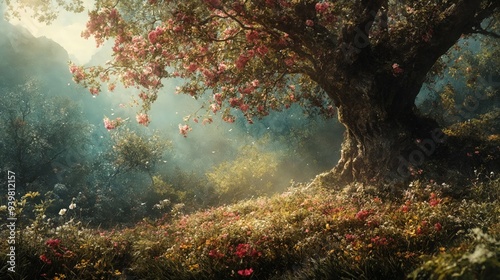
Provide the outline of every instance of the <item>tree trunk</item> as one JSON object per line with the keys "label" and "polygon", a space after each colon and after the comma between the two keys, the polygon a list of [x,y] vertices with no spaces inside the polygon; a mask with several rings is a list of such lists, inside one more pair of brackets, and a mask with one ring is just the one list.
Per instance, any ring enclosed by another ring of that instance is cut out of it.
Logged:
{"label": "tree trunk", "polygon": [[[346,27],[339,41],[339,47],[333,54],[327,53],[321,62],[322,70],[317,72],[317,81],[338,107],[339,121],[346,126],[345,139],[342,146],[341,157],[333,172],[336,177],[348,181],[357,181],[375,183],[381,183],[391,181],[406,181],[409,177],[412,169],[416,170],[430,157],[434,154],[438,144],[444,141],[445,135],[439,130],[436,122],[419,117],[415,107],[414,102],[428,73],[436,61],[454,45],[463,33],[469,30],[486,16],[476,18],[476,12],[480,7],[480,1],[464,0],[447,7],[440,15],[445,18],[434,23],[432,39],[427,43],[418,39],[401,40],[406,44],[396,44],[390,40],[371,43],[369,39],[369,31],[377,13],[367,13],[366,18],[356,26]],[[375,1],[370,3],[381,4]]]}
{"label": "tree trunk", "polygon": [[333,172],[338,178],[344,181],[354,181],[372,183],[382,183],[395,180],[399,182],[404,181],[408,178],[412,169],[418,169],[435,151],[437,145],[443,141],[443,135],[439,130],[436,122],[418,116],[414,104],[414,94],[407,95],[410,100],[385,101],[381,97],[393,96],[393,92],[404,90],[419,90],[422,82],[416,81],[410,83],[404,87],[397,85],[389,89],[386,85],[386,81],[369,72],[363,74],[357,74],[350,77],[343,91],[347,93],[340,96],[338,108],[339,120],[346,128],[345,136],[341,152],[341,157]]}

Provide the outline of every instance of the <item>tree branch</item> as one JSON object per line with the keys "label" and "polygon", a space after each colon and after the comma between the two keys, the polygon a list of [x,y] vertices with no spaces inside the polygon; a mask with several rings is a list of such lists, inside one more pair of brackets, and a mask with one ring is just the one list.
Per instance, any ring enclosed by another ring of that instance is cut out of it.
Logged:
{"label": "tree branch", "polygon": [[473,27],[471,31],[468,33],[473,34],[480,34],[492,37],[498,39],[500,39],[500,34],[490,31],[484,29],[479,26],[475,26],[477,27]]}

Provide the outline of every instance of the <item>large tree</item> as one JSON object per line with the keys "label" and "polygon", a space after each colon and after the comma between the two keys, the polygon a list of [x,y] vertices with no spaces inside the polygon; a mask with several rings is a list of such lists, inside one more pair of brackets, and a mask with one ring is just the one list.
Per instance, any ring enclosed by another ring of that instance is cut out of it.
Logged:
{"label": "large tree", "polygon": [[[150,121],[146,113],[166,78],[182,78],[187,82],[177,91],[197,97],[205,95],[207,114],[219,114],[228,122],[234,121],[234,112],[238,110],[251,122],[253,117],[267,115],[270,110],[281,110],[296,102],[311,110],[330,115],[335,113],[347,129],[339,163],[334,169],[334,173],[347,180],[355,179],[365,181],[385,178],[391,173],[403,173],[409,162],[422,160],[423,153],[413,154],[415,142],[427,140],[421,148],[428,156],[443,137],[435,129],[437,125],[418,116],[414,101],[433,66],[462,36],[474,33],[500,37],[491,31],[492,20],[500,14],[500,0],[433,0],[429,1],[361,0],[316,1],[310,0],[148,0],[96,0],[95,9],[89,13],[90,19],[82,36],[95,38],[98,46],[109,39],[114,38],[113,59],[103,66],[85,68],[73,65],[71,69],[76,81],[83,83],[94,94],[99,93],[101,81],[108,81],[112,90],[117,79],[127,86],[136,86],[144,90],[138,95],[143,101],[145,111],[138,115],[138,121],[146,125]],[[189,127],[183,125],[180,132],[185,133]]]}

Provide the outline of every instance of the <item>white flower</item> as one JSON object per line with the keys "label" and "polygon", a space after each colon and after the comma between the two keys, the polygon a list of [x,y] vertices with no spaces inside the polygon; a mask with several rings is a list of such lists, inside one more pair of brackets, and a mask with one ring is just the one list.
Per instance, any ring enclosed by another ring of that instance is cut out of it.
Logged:
{"label": "white flower", "polygon": [[76,208],[76,204],[75,203],[71,203],[69,206],[69,210],[70,209],[72,210]]}
{"label": "white flower", "polygon": [[59,215],[63,216],[63,214],[64,216],[67,210],[68,209],[64,208],[59,211]]}

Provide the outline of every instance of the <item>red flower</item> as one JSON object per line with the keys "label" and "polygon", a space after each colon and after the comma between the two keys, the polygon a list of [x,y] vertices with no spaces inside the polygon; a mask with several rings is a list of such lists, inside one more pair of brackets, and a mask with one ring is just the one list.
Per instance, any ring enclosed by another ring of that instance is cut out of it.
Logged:
{"label": "red flower", "polygon": [[239,275],[244,276],[249,276],[253,273],[253,269],[251,268],[248,269],[240,270],[238,272]]}
{"label": "red flower", "polygon": [[242,244],[238,244],[235,254],[239,257],[242,258],[247,255],[247,254],[250,250],[250,246],[249,244],[245,244],[241,243]]}
{"label": "red flower", "polygon": [[442,200],[436,197],[438,196],[433,192],[430,194],[429,205],[432,207],[434,207],[438,205]]}
{"label": "red flower", "polygon": [[44,255],[46,254],[41,254],[43,255],[39,255],[41,256],[39,257],[41,261],[43,261],[45,263],[50,265],[52,262],[47,256]]}
{"label": "red flower", "polygon": [[377,237],[371,238],[371,243],[373,243],[373,244],[381,246],[386,245],[388,244],[388,240],[384,237],[376,236]]}
{"label": "red flower", "polygon": [[213,258],[217,258],[216,259],[224,257],[224,254],[215,249],[211,249],[213,250],[210,250],[208,255]]}
{"label": "red flower", "polygon": [[365,210],[361,210],[355,215],[356,219],[361,220],[366,220],[366,219],[371,213],[371,211]]}
{"label": "red flower", "polygon": [[423,234],[423,230],[421,226],[418,226],[416,230],[416,234],[419,235]]}
{"label": "red flower", "polygon": [[57,247],[59,246],[61,241],[58,239],[50,239],[46,241],[46,245],[55,248],[53,247]]}
{"label": "red flower", "polygon": [[345,237],[347,241],[354,241],[356,239],[356,235],[350,234],[346,234]]}
{"label": "red flower", "polygon": [[402,206],[401,206],[400,210],[405,213],[409,211],[409,206],[408,205],[404,205]]}
{"label": "red flower", "polygon": [[439,232],[440,230],[441,232],[442,226],[439,222],[434,225],[435,230]]}

